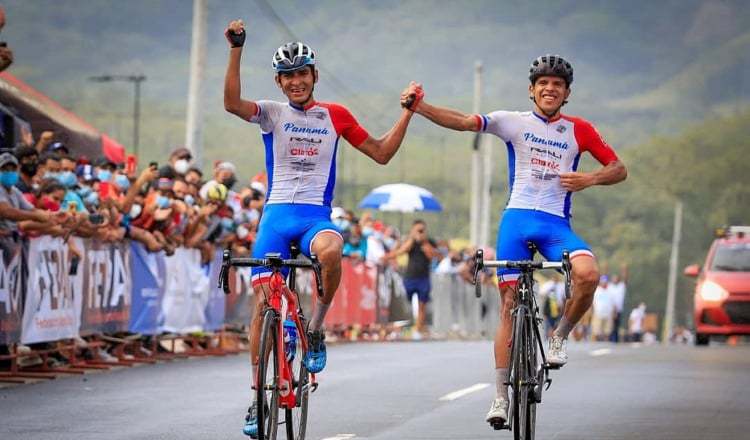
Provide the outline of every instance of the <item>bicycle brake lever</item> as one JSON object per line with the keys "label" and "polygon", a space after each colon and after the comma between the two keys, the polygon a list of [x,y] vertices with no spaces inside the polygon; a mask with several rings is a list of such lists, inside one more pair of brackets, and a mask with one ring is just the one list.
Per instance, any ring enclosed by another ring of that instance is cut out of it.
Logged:
{"label": "bicycle brake lever", "polygon": [[572,264],[571,266],[569,251],[565,250],[562,257],[563,266],[563,270],[565,278],[565,293],[566,299],[570,299],[571,295],[571,274]]}
{"label": "bicycle brake lever", "polygon": [[316,254],[312,253],[310,257],[312,264],[312,268],[314,272],[316,279],[316,285],[317,291],[319,298],[322,298],[324,294],[323,289],[322,282],[322,278],[320,266],[319,261]]}
{"label": "bicycle brake lever", "polygon": [[223,251],[222,260],[222,264],[219,276],[219,282],[218,287],[222,289],[226,295],[230,293],[229,282],[229,272],[231,257],[231,250],[228,248]]}
{"label": "bicycle brake lever", "polygon": [[475,288],[475,297],[480,298],[482,294],[481,287],[481,283],[478,279],[479,272],[483,269],[483,249],[478,249],[475,254],[475,260],[474,277],[473,277]]}

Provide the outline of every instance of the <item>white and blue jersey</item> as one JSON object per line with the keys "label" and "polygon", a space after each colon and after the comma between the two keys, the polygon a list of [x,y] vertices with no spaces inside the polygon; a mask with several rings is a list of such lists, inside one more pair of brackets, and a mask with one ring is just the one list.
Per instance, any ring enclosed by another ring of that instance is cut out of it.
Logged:
{"label": "white and blue jersey", "polygon": [[343,137],[351,144],[356,147],[366,140],[369,135],[346,108],[337,104],[313,102],[304,108],[296,108],[290,104],[264,100],[257,102],[257,113],[249,120],[260,125],[266,153],[266,165],[269,182],[267,194],[267,204],[294,203],[330,206],[333,199],[336,176],[336,155],[339,138]]}
{"label": "white and blue jersey", "polygon": [[[333,199],[336,176],[336,156],[339,138],[343,137],[356,148],[370,136],[358,123],[349,110],[338,104],[314,102],[302,108],[286,103],[264,100],[257,102],[257,113],[250,118],[250,122],[259,123],[265,147],[266,167],[269,182],[265,206],[253,252],[253,258],[263,258],[268,252],[279,252],[287,259],[291,241],[299,243],[301,251],[309,256],[311,243],[318,234],[325,231],[340,232],[330,220],[331,204]],[[253,286],[265,282],[271,274],[266,268],[253,268]]]}
{"label": "white and blue jersey", "polygon": [[[581,255],[593,255],[588,245],[575,234],[570,226],[572,193],[560,184],[559,174],[577,170],[581,154],[587,150],[604,166],[618,159],[614,151],[601,137],[593,126],[584,119],[562,115],[552,121],[533,112],[496,111],[486,115],[475,115],[479,131],[494,134],[502,139],[507,146],[509,170],[509,197],[500,227],[497,245],[497,258],[503,260],[523,260],[531,258],[526,242],[533,241],[545,259],[559,261],[563,250],[569,250],[571,258]],[[518,271],[508,270],[497,270],[503,281],[511,281],[517,278]]]}

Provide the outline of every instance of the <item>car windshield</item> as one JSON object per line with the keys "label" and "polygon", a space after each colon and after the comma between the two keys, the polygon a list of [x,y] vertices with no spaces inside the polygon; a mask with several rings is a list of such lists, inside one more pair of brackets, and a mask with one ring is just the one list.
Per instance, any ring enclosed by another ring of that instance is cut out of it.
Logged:
{"label": "car windshield", "polygon": [[750,271],[750,243],[738,243],[734,244],[729,244],[721,245],[717,248],[711,264],[711,270],[718,271],[728,271],[732,272],[743,271]]}

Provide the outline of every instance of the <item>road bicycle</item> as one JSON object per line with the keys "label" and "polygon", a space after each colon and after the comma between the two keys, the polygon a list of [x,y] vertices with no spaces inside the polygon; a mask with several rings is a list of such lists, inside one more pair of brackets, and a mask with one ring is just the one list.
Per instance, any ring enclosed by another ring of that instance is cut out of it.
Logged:
{"label": "road bicycle", "polygon": [[[540,329],[543,320],[534,293],[534,282],[533,275],[535,270],[555,269],[563,272],[565,279],[565,293],[566,299],[570,297],[571,265],[568,251],[563,252],[562,261],[557,262],[524,260],[520,261],[498,260],[485,260],[481,249],[475,253],[474,283],[477,298],[481,297],[481,283],[477,275],[485,268],[500,268],[517,269],[521,271],[515,289],[516,305],[512,312],[513,317],[509,377],[507,385],[511,387],[508,423],[504,424],[500,423],[492,425],[496,429],[512,429],[515,440],[533,440],[535,435],[536,413],[536,404],[541,403],[543,390],[547,390],[551,384],[549,371],[560,367],[548,364]],[[535,248],[530,244],[533,255]]]}
{"label": "road bicycle", "polygon": [[[306,370],[304,360],[308,347],[305,318],[296,289],[296,268],[306,268],[314,271],[318,297],[323,295],[320,267],[317,257],[313,254],[310,259],[299,259],[299,249],[294,244],[291,248],[291,259],[283,259],[280,253],[269,253],[262,258],[233,257],[229,249],[224,251],[219,283],[225,293],[229,293],[229,271],[231,267],[268,267],[272,271],[267,290],[263,292],[266,305],[261,316],[262,322],[258,365],[255,392],[259,440],[275,440],[279,425],[285,425],[288,440],[301,440],[305,439],[309,396],[318,386],[315,375]],[[290,270],[286,283],[282,271],[285,267]],[[283,420],[279,420],[280,410],[283,410]]]}

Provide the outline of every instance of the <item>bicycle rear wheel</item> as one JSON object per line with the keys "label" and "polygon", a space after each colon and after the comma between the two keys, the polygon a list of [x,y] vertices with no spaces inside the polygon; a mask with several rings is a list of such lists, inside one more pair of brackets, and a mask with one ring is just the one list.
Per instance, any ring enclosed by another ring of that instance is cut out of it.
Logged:
{"label": "bicycle rear wheel", "polygon": [[278,317],[273,309],[268,309],[264,312],[260,344],[258,371],[258,386],[256,392],[256,397],[258,424],[258,440],[275,440],[278,426],[278,410],[279,400],[278,377],[278,364],[279,348],[276,336],[278,329]]}
{"label": "bicycle rear wheel", "polygon": [[[296,398],[296,408],[285,408],[285,421],[287,437],[288,440],[304,440],[306,433],[306,425],[308,409],[308,404],[310,388],[309,374],[305,367],[303,360],[305,355],[301,341],[302,335],[298,335],[293,358],[290,363],[290,368],[292,372],[293,385]],[[307,328],[303,319],[301,320],[301,329]]]}

